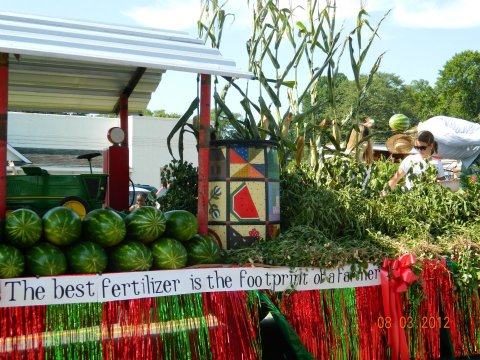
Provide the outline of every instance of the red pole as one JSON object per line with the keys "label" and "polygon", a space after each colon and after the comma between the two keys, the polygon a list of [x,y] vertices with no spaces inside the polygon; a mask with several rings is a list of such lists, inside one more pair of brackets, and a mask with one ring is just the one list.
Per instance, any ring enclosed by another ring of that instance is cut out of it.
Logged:
{"label": "red pole", "polygon": [[211,89],[211,76],[209,75],[201,74],[201,81],[200,123],[199,136],[199,147],[198,170],[198,216],[199,228],[198,232],[205,235],[208,231],[208,187],[209,165],[210,128],[210,111]]}
{"label": "red pole", "polygon": [[2,159],[3,163],[0,167],[0,221],[5,220],[6,210],[6,191],[7,187],[6,180],[7,143],[7,135],[8,113],[8,83],[9,61],[9,54],[5,53],[0,53],[0,159]]}
{"label": "red pole", "polygon": [[108,182],[107,198],[106,203],[111,207],[120,211],[128,209],[129,205],[129,159],[128,136],[128,95],[121,95],[120,100],[120,109],[119,113],[120,121],[120,126],[126,137],[120,146],[111,146],[108,150],[107,166],[109,175]]}
{"label": "red pole", "polygon": [[124,95],[123,94],[120,98],[120,109],[119,113],[120,121],[120,126],[122,130],[123,130],[125,135],[125,139],[123,143],[122,142],[122,146],[128,146],[128,97]]}

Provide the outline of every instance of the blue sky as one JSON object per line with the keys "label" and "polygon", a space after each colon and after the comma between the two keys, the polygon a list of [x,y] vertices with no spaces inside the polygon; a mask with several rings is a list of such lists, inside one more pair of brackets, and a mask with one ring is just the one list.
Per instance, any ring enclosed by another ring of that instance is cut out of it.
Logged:
{"label": "blue sky", "polygon": [[[376,40],[369,54],[369,61],[373,61],[379,54],[386,52],[379,71],[397,74],[407,84],[414,80],[426,79],[433,85],[445,63],[457,53],[466,50],[480,51],[480,0],[367,0],[363,1],[370,16],[371,22],[375,24],[388,9],[393,10],[380,28],[380,38]],[[200,8],[200,0],[68,0],[0,0],[0,11],[6,11],[106,23],[165,28],[185,31],[192,35],[196,35],[196,24]],[[159,88],[153,95],[149,106],[151,110],[163,109],[169,112],[184,113],[196,93],[195,87],[196,75],[176,72],[167,72],[164,76]],[[227,12],[235,13],[235,22],[227,21],[221,53],[227,58],[235,60],[239,68],[247,70],[245,43],[250,31],[250,13],[246,6],[246,0],[229,0],[226,5]],[[337,19],[345,22],[344,37],[352,27],[349,23],[355,18],[360,2],[359,0],[337,0],[338,10]],[[280,0],[283,5],[305,3],[299,0]],[[349,65],[340,69],[349,76]],[[368,61],[363,71],[369,71]]]}

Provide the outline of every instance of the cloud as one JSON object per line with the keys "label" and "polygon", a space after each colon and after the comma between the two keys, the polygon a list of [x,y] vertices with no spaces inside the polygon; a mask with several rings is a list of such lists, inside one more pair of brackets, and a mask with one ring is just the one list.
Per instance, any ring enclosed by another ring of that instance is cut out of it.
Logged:
{"label": "cloud", "polygon": [[141,25],[149,27],[173,30],[190,30],[196,27],[196,23],[200,13],[200,0],[184,0],[180,1],[170,0],[156,0],[151,5],[140,7],[136,7],[126,12],[126,15],[133,19]]}
{"label": "cloud", "polygon": [[[144,26],[177,30],[190,30],[196,27],[196,23],[200,13],[201,0],[185,0],[181,1],[169,0],[154,0],[151,5],[140,7],[134,7],[125,14],[140,24]],[[225,3],[224,9],[229,16],[226,21],[226,27],[233,26],[237,29],[244,30],[250,29],[252,24],[252,7],[255,3],[253,0],[248,7],[246,1],[231,0]],[[342,21],[347,18],[354,19],[356,18],[360,5],[360,0],[338,0],[336,16],[338,21]],[[302,21],[306,21],[306,4],[305,0],[279,0],[279,7],[294,8],[296,20]],[[368,11],[377,9],[382,0],[369,0]],[[326,5],[319,1],[321,7]]]}
{"label": "cloud", "polygon": [[[358,13],[359,7],[363,3],[368,13],[372,15],[385,12],[392,8],[392,13],[389,17],[396,26],[411,28],[423,28],[454,29],[480,27],[480,1],[476,0],[395,0],[387,2],[383,0],[337,0],[337,21],[354,21]],[[194,30],[200,13],[201,0],[185,0],[181,1],[169,0],[154,0],[150,6],[136,7],[127,12],[128,16],[144,26],[177,30]],[[251,2],[249,9],[245,1],[236,1],[232,0],[226,2],[224,9],[229,13],[235,15],[227,18],[226,28],[232,26],[240,30],[246,30],[251,28],[251,6],[256,2]],[[296,7],[297,20],[304,21],[306,17],[304,0],[279,0],[281,7]]]}
{"label": "cloud", "polygon": [[393,12],[393,19],[396,25],[404,27],[415,28],[459,29],[463,28],[480,27],[480,18],[478,15],[480,12],[480,2],[477,0],[458,0],[454,1],[448,0],[396,0]]}

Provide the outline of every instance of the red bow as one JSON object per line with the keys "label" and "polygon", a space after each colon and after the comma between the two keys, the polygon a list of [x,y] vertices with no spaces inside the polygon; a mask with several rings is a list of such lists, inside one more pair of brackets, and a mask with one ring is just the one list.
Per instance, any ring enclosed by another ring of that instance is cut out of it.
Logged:
{"label": "red bow", "polygon": [[406,292],[409,286],[419,278],[414,274],[410,267],[417,261],[413,254],[403,254],[400,258],[392,260],[385,259],[380,270],[383,302],[385,319],[391,319],[391,325],[388,329],[388,343],[391,348],[391,360],[398,360],[396,359],[407,360],[410,358],[404,329],[400,325],[400,319],[403,315],[400,293]]}

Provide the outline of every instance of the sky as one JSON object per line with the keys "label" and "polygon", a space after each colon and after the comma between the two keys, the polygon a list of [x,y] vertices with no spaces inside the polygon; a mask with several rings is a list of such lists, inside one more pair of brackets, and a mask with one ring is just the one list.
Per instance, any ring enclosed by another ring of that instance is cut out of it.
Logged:
{"label": "sky", "polygon": [[[444,64],[456,54],[466,50],[480,51],[480,0],[364,0],[363,4],[369,14],[371,23],[375,25],[387,11],[392,10],[380,27],[379,36],[373,44],[362,72],[366,73],[377,56],[385,52],[379,71],[396,74],[407,84],[420,79],[426,80],[433,86]],[[200,0],[57,0],[0,0],[0,11],[4,11],[86,21],[134,26],[153,27],[184,31],[193,36],[197,35],[197,22],[200,10]],[[247,0],[228,0],[225,6],[226,12],[235,14],[235,19],[229,16],[224,29],[224,37],[220,51],[225,58],[235,60],[239,69],[247,70],[247,57],[245,47],[245,42],[250,34],[251,13],[246,6]],[[168,112],[182,114],[196,95],[196,75],[169,71],[163,75],[163,79],[148,106],[150,110],[164,110]],[[338,9],[337,21],[344,24],[343,36],[347,36],[360,6],[360,0],[337,0]],[[305,4],[304,0],[279,0],[283,6]],[[340,71],[345,72],[349,79],[349,66],[345,59],[345,67],[341,66]],[[298,15],[301,20],[301,10]]]}

